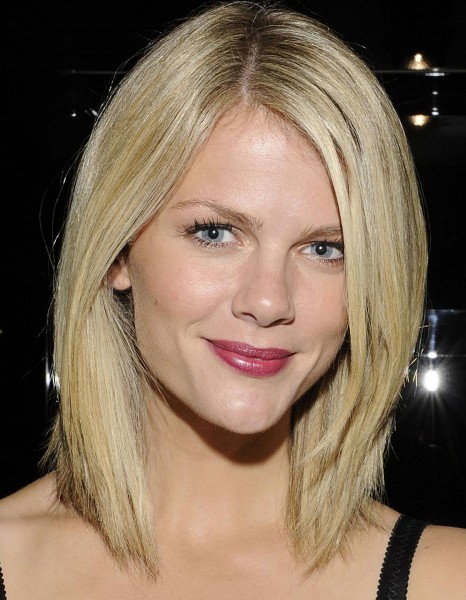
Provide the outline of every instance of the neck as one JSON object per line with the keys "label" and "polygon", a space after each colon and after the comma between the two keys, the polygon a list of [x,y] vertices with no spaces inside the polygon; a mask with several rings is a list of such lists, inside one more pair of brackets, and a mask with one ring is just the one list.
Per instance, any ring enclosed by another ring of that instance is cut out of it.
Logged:
{"label": "neck", "polygon": [[151,426],[149,434],[150,450],[150,479],[154,496],[157,520],[165,528],[186,532],[198,539],[215,535],[224,535],[254,526],[275,524],[282,528],[288,481],[289,464],[288,460],[289,414],[285,415],[282,419],[267,431],[255,434],[239,434],[231,432],[205,421],[176,399],[170,398],[168,403],[156,399],[151,402]]}

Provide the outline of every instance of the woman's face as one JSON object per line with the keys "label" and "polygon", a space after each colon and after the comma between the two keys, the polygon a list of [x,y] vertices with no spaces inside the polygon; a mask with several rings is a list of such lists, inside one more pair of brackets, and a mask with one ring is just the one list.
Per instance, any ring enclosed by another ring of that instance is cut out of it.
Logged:
{"label": "woman's face", "polygon": [[206,421],[238,433],[253,433],[267,430],[289,412],[293,403],[327,371],[342,343],[346,328],[345,288],[341,226],[333,189],[317,153],[292,129],[261,109],[253,112],[239,108],[220,121],[206,145],[194,161],[178,189],[157,218],[142,231],[132,245],[127,259],[112,271],[111,282],[116,289],[132,288],[137,338],[143,354],[154,375],[177,399]]}

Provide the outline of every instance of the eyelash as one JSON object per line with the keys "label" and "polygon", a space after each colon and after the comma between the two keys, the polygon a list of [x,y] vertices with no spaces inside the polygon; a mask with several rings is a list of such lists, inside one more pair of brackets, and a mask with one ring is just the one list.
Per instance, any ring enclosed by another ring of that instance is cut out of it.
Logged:
{"label": "eyelash", "polygon": [[[182,229],[182,234],[192,239],[193,242],[205,248],[223,248],[229,246],[231,243],[218,242],[211,240],[203,240],[196,235],[197,233],[211,229],[215,229],[221,231],[233,232],[234,226],[230,223],[212,219],[200,221],[195,220],[194,225]],[[338,266],[343,262],[344,246],[343,242],[340,240],[321,239],[306,245],[308,247],[322,245],[338,250],[343,256],[335,258],[322,258],[317,255],[311,255],[320,262],[328,266]]]}
{"label": "eyelash", "polygon": [[193,240],[193,242],[203,247],[210,248],[221,248],[230,245],[229,243],[210,241],[199,238],[196,234],[203,231],[207,231],[210,229],[215,229],[221,231],[226,231],[231,233],[234,229],[233,225],[227,222],[221,222],[218,220],[209,219],[202,222],[202,223],[195,220],[194,225],[183,229],[182,233]]}
{"label": "eyelash", "polygon": [[341,256],[336,258],[323,258],[317,254],[311,255],[320,262],[332,267],[336,267],[340,266],[344,259],[344,246],[343,241],[339,240],[330,240],[322,239],[309,244],[309,246],[316,247],[320,245],[335,249],[336,250],[341,253]]}

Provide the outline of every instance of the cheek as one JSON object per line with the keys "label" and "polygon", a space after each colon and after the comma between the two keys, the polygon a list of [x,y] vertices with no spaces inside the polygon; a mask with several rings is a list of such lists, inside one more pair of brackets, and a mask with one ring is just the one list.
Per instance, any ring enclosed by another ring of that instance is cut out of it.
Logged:
{"label": "cheek", "polygon": [[228,298],[231,285],[232,277],[225,269],[219,269],[218,265],[213,269],[206,268],[205,262],[198,264],[192,260],[187,260],[185,254],[182,258],[172,254],[166,256],[161,251],[157,254],[157,263],[151,266],[146,262],[139,262],[139,268],[134,270],[132,276],[132,282],[136,321],[148,318],[156,328],[176,325],[175,319],[184,323],[197,320],[212,312],[214,308],[220,305]]}
{"label": "cheek", "polygon": [[[329,302],[325,304],[325,309],[328,315],[329,322],[331,322],[337,333],[340,337],[344,337],[347,327],[348,321],[346,297],[346,291],[344,283],[342,283],[332,296],[330,294]],[[332,314],[333,318],[330,318]]]}
{"label": "cheek", "polygon": [[347,317],[346,294],[344,279],[343,275],[341,276],[332,276],[327,279],[323,279],[313,284],[311,289],[308,289],[305,297],[301,296],[300,307],[299,313],[301,314],[304,322],[304,327],[312,329],[323,338],[342,340],[345,334],[347,327]]}
{"label": "cheek", "polygon": [[[335,299],[335,302],[325,308],[329,309],[328,314],[327,327],[328,325],[329,334],[333,334],[336,346],[336,351],[338,351],[345,337],[348,325],[348,320],[346,302],[346,297],[343,292],[339,297]],[[329,318],[331,314],[333,318]]]}

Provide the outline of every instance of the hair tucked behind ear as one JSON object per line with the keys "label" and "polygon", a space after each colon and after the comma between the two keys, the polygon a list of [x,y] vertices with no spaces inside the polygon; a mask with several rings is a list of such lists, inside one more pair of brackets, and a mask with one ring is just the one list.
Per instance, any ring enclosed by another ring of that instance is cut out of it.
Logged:
{"label": "hair tucked behind ear", "polygon": [[396,402],[416,341],[423,310],[426,252],[424,226],[412,161],[402,128],[390,102],[370,70],[333,33],[310,18],[282,8],[246,2],[218,4],[185,21],[149,48],[137,66],[127,75],[100,116],[83,155],[75,182],[59,268],[55,304],[55,373],[60,385],[60,407],[47,453],[57,474],[58,496],[100,532],[115,558],[123,565],[134,563],[157,575],[157,548],[147,487],[144,387],[149,376],[138,352],[133,328],[130,296],[115,293],[108,284],[108,270],[133,236],[162,208],[221,116],[239,104],[263,107],[300,132],[320,153],[335,189],[344,233],[349,330],[347,340],[330,372],[295,408],[290,439],[291,473],[287,513],[289,536],[298,557],[311,568],[322,566],[341,550],[352,528],[374,520],[371,498],[381,490],[383,455]]}

